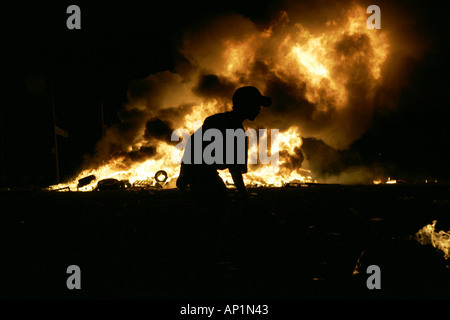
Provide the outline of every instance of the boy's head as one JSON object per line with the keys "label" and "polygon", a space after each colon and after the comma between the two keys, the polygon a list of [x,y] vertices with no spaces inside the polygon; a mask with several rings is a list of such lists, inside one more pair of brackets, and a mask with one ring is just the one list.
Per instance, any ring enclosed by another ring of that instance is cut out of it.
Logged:
{"label": "boy's head", "polygon": [[244,86],[236,90],[232,98],[233,106],[233,110],[237,111],[244,115],[246,119],[248,119],[252,121],[256,118],[260,111],[260,106],[269,107],[272,101],[271,98],[262,95],[258,89],[252,86]]}

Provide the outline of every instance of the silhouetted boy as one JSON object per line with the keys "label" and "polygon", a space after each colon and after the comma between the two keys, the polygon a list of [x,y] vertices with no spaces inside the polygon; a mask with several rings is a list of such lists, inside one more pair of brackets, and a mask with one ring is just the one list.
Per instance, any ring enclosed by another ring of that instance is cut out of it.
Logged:
{"label": "silhouetted boy", "polygon": [[[248,202],[249,196],[247,190],[244,184],[242,174],[247,172],[248,139],[242,140],[234,139],[234,162],[227,161],[227,152],[231,151],[226,146],[233,142],[226,139],[227,134],[226,130],[230,129],[234,130],[239,129],[244,130],[242,123],[247,119],[252,121],[258,116],[261,106],[267,107],[271,105],[271,98],[262,95],[257,88],[250,86],[246,86],[237,89],[232,97],[233,107],[232,111],[216,114],[206,118],[202,126],[192,135],[187,143],[181,166],[180,175],[177,181],[177,187],[181,190],[185,190],[187,186],[198,196],[206,201],[219,201],[223,200],[226,194],[226,187],[217,170],[221,170],[228,169],[232,176],[234,183],[244,202]],[[194,158],[199,156],[198,152],[202,152],[214,141],[205,141],[201,139],[202,146],[196,149],[195,145],[199,140],[194,136],[203,134],[209,129],[218,129],[222,134],[222,141],[223,159],[222,163],[207,163],[203,156],[200,163]],[[243,163],[238,161],[240,150],[245,150],[245,160]],[[245,142],[245,146],[241,145]]]}

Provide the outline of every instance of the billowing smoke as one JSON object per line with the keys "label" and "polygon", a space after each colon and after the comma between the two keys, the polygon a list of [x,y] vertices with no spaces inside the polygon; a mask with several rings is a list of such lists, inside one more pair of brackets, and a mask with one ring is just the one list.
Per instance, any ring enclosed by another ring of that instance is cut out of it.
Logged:
{"label": "billowing smoke", "polygon": [[[203,115],[231,110],[231,98],[235,89],[244,85],[254,85],[273,99],[273,107],[264,109],[254,123],[246,123],[249,128],[277,128],[282,132],[296,125],[307,143],[296,146],[295,154],[285,154],[282,150],[279,156],[291,158],[284,164],[294,171],[306,163],[319,176],[337,177],[350,168],[360,177],[363,170],[357,156],[344,152],[370,128],[374,111],[378,108],[395,108],[396,98],[401,88],[406,59],[410,53],[411,47],[401,41],[398,35],[386,33],[382,30],[368,30],[365,24],[367,17],[364,8],[353,5],[322,5],[320,11],[316,5],[307,15],[303,6],[291,5],[290,11],[277,13],[272,20],[265,25],[257,25],[250,19],[238,14],[225,15],[187,31],[180,50],[185,59],[175,70],[157,73],[131,83],[128,90],[128,102],[119,114],[121,123],[109,128],[106,135],[97,145],[96,163],[102,164],[119,155],[128,161],[143,161],[148,157],[158,157],[158,140],[170,143],[170,134],[174,129],[188,126],[185,115],[198,111]],[[350,172],[345,180],[352,180]]]}

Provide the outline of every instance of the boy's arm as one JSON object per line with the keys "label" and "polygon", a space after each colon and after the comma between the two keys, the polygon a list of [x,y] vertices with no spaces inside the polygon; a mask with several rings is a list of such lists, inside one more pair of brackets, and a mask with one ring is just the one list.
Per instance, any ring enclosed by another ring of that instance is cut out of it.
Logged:
{"label": "boy's arm", "polygon": [[244,183],[243,180],[242,174],[239,169],[235,168],[229,168],[229,170],[232,176],[235,185],[244,202],[248,202],[249,200],[249,195]]}

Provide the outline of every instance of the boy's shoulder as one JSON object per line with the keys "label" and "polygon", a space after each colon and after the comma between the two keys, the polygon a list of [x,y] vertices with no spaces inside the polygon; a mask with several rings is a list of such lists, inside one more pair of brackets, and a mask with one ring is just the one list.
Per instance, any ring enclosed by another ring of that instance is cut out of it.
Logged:
{"label": "boy's shoulder", "polygon": [[224,113],[220,113],[212,115],[206,118],[204,122],[203,127],[207,128],[211,128],[224,129],[231,128],[229,129],[239,128],[240,126],[235,120],[232,116],[231,112],[222,112]]}

